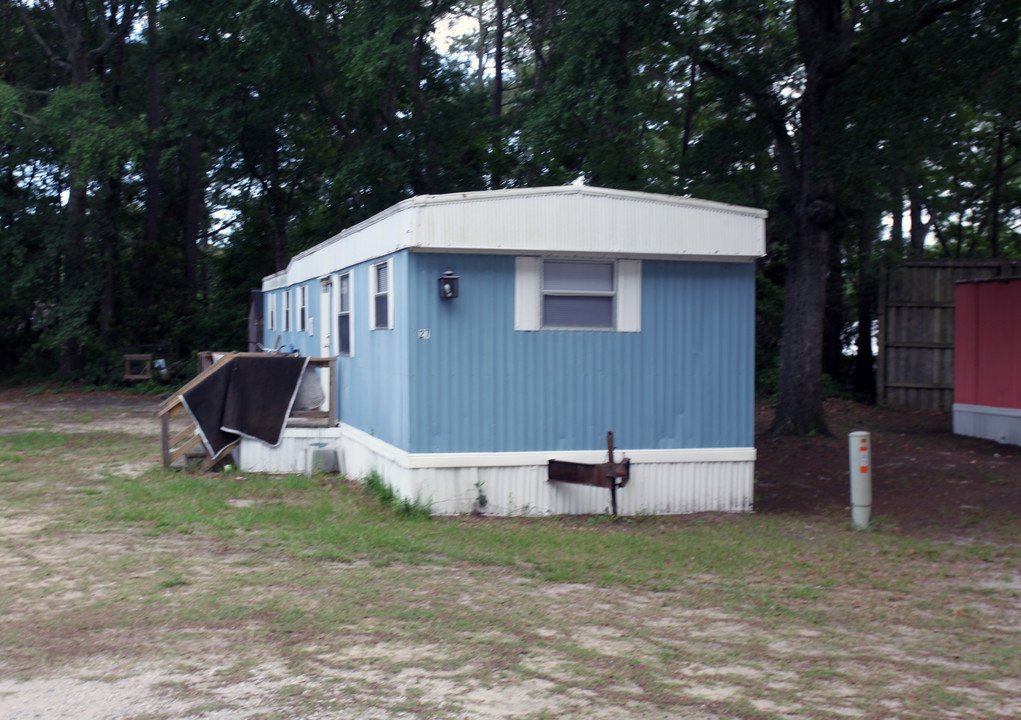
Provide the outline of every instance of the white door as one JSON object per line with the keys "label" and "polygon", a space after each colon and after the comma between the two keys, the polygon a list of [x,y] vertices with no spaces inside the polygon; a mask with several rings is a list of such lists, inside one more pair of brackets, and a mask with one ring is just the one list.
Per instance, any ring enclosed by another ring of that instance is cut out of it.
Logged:
{"label": "white door", "polygon": [[[333,287],[334,279],[332,275],[321,280],[318,326],[320,330],[320,357],[331,357],[333,353],[333,341],[334,323],[333,298],[335,294]],[[322,407],[323,410],[329,410],[333,400],[330,396],[329,370],[324,368],[317,371],[326,399]]]}
{"label": "white door", "polygon": [[332,308],[333,286],[333,277],[329,276],[321,280],[320,307],[319,311],[318,324],[320,332],[320,357],[328,357],[332,356],[333,312]]}

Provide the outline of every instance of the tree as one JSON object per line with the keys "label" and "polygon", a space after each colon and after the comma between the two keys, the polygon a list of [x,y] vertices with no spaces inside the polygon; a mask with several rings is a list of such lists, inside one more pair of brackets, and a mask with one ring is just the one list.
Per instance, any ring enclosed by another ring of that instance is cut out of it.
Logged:
{"label": "tree", "polygon": [[[113,147],[120,138],[109,132],[111,122],[94,75],[96,66],[116,44],[123,41],[132,27],[139,1],[121,3],[89,2],[85,0],[43,0],[30,4],[18,1],[15,5],[26,27],[50,61],[66,73],[68,85],[54,92],[53,111],[49,115],[52,135],[66,134],[67,139],[62,158],[66,168],[67,194],[60,303],[58,311],[61,322],[62,348],[61,372],[68,375],[80,372],[84,366],[82,343],[88,324],[87,315],[93,304],[93,293],[78,275],[86,265],[86,225],[89,180],[104,161],[109,162],[103,155],[118,150]],[[47,39],[37,25],[46,13],[59,31],[61,40],[57,42]]]}
{"label": "tree", "polygon": [[847,122],[845,92],[859,74],[879,71],[870,61],[897,52],[909,52],[926,30],[975,4],[967,0],[919,3],[905,2],[868,6],[831,0],[798,0],[761,5],[738,0],[726,1],[692,6],[680,14],[676,42],[707,73],[726,85],[771,133],[779,174],[791,203],[793,225],[789,247],[777,407],[772,432],[778,434],[828,433],[822,408],[822,345],[826,279],[831,241],[843,211],[842,180],[847,170],[837,160],[847,153],[841,149]]}

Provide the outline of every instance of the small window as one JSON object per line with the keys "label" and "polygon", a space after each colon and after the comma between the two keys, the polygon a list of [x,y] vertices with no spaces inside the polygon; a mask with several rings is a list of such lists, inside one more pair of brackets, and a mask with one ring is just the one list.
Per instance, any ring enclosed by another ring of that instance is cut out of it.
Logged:
{"label": "small window", "polygon": [[307,285],[302,285],[297,289],[298,295],[298,301],[297,306],[299,312],[297,317],[298,323],[297,331],[303,332],[308,328],[307,319]]}
{"label": "small window", "polygon": [[641,332],[642,300],[642,260],[624,259],[600,261],[518,256],[515,260],[514,326],[516,331],[565,330],[609,330],[619,332]]}
{"label": "small window", "polygon": [[284,299],[284,324],[283,331],[288,333],[291,329],[291,309],[292,303],[291,294],[289,291],[285,291],[283,295]]}
{"label": "small window", "polygon": [[338,356],[352,356],[351,345],[351,276],[349,272],[339,276],[338,283]]}
{"label": "small window", "polygon": [[392,291],[391,262],[388,260],[371,266],[371,286],[372,329],[389,329],[393,328],[392,315]]}
{"label": "small window", "polygon": [[544,261],[543,266],[542,291],[542,327],[553,329],[587,328],[598,329],[614,329],[614,307],[615,283],[613,263],[554,261]]}
{"label": "small window", "polygon": [[267,330],[276,330],[276,312],[277,296],[274,294],[268,294],[267,297],[268,302],[267,305]]}

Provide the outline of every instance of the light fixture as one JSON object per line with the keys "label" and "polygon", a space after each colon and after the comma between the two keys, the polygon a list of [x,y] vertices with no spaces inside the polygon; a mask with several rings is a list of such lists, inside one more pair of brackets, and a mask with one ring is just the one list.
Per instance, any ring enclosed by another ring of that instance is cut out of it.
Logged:
{"label": "light fixture", "polygon": [[439,295],[441,299],[452,299],[458,297],[459,285],[459,277],[453,274],[453,271],[448,269],[444,273],[439,279]]}

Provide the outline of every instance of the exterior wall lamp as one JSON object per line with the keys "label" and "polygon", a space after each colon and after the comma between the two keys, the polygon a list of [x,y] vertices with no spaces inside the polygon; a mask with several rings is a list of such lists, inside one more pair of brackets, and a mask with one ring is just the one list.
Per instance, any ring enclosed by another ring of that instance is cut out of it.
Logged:
{"label": "exterior wall lamp", "polygon": [[452,270],[447,269],[439,279],[439,295],[441,299],[452,299],[458,297],[459,289],[459,276],[454,275]]}

